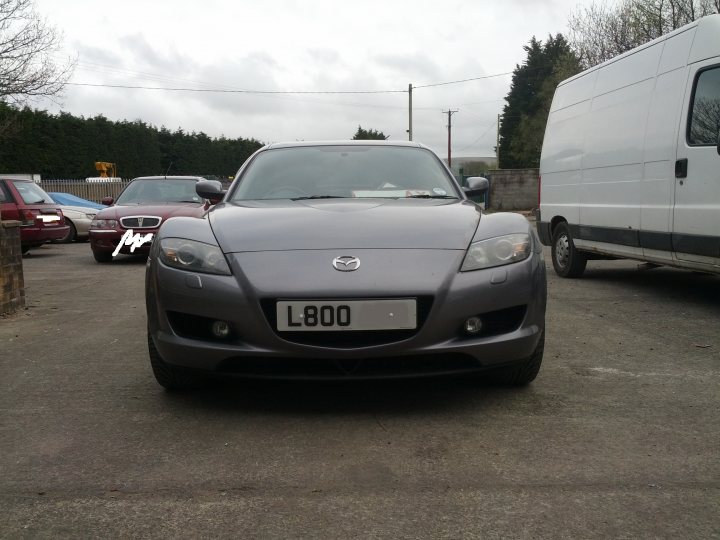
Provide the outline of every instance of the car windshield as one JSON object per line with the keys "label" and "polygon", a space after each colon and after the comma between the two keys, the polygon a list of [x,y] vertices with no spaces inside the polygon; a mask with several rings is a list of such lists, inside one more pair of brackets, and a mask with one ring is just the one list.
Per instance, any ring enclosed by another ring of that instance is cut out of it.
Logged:
{"label": "car windshield", "polygon": [[25,181],[13,181],[13,183],[23,200],[25,204],[55,203],[54,202],[51,197],[41,188],[33,182]]}
{"label": "car windshield", "polygon": [[334,145],[270,149],[256,156],[243,173],[238,186],[230,198],[231,201],[281,199],[330,198],[457,198],[457,193],[448,173],[436,156],[426,149],[414,147],[390,146],[354,146]]}
{"label": "car windshield", "polygon": [[201,203],[202,199],[197,194],[195,190],[197,180],[189,179],[137,179],[130,183],[118,198],[116,204],[123,205],[182,202],[192,202]]}

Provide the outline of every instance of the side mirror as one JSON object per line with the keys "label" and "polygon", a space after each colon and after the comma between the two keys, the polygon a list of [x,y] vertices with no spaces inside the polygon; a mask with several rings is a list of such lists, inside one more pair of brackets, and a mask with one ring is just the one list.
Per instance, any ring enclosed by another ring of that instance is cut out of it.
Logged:
{"label": "side mirror", "polygon": [[490,185],[488,179],[483,177],[468,177],[467,180],[467,187],[464,187],[463,190],[468,198],[473,197],[479,196],[485,194],[489,189]]}
{"label": "side mirror", "polygon": [[109,196],[101,199],[101,204],[108,206],[112,205],[114,201],[114,198]]}
{"label": "side mirror", "polygon": [[204,199],[208,199],[211,204],[217,204],[224,198],[225,192],[222,188],[222,184],[218,181],[211,180],[209,181],[201,181],[196,184],[196,193]]}

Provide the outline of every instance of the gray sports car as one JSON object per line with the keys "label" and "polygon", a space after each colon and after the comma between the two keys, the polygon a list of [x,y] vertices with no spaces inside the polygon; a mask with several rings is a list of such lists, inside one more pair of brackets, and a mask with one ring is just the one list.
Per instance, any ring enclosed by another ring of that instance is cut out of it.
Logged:
{"label": "gray sports car", "polygon": [[543,356],[547,280],[541,245],[527,219],[516,213],[485,214],[467,197],[481,194],[489,187],[486,178],[469,178],[469,188],[461,188],[443,162],[423,144],[380,141],[272,144],[258,151],[242,166],[226,194],[217,183],[199,182],[196,190],[200,197],[218,202],[202,218],[178,217],[165,221],[152,244],[146,275],[149,359],[157,381],[168,390],[191,387],[203,373],[253,377],[331,379],[486,373],[491,380],[507,384],[527,384],[536,378]]}

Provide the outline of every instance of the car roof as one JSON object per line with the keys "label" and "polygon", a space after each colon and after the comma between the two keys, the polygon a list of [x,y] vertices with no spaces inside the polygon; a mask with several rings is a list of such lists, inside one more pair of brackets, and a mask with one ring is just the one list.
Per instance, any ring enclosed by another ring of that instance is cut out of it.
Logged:
{"label": "car roof", "polygon": [[320,141],[306,141],[284,142],[272,143],[267,145],[262,149],[274,149],[281,148],[302,147],[333,146],[384,146],[407,147],[411,147],[429,149],[428,147],[420,143],[412,141],[367,140],[324,140]]}
{"label": "car roof", "polygon": [[186,180],[205,181],[206,179],[202,177],[198,176],[180,176],[182,175],[174,176],[169,176],[159,175],[157,176],[147,176],[137,177],[133,179],[133,181],[138,180]]}

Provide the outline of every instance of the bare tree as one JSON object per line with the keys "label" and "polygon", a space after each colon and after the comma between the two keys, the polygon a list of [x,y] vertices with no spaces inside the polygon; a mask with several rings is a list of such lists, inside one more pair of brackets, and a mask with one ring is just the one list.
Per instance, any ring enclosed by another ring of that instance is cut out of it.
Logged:
{"label": "bare tree", "polygon": [[569,42],[585,67],[591,67],[654,39],[704,16],[720,12],[720,0],[623,0],[611,6],[605,3],[594,3],[589,6],[579,8],[571,14],[569,21]]}
{"label": "bare tree", "polygon": [[71,74],[75,63],[70,61],[62,66],[53,61],[52,54],[58,51],[62,38],[55,28],[49,25],[34,9],[33,0],[0,0],[0,100],[18,105],[34,97],[55,96],[61,92]]}

